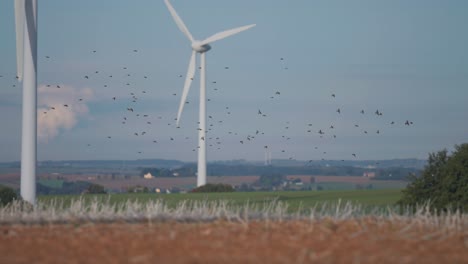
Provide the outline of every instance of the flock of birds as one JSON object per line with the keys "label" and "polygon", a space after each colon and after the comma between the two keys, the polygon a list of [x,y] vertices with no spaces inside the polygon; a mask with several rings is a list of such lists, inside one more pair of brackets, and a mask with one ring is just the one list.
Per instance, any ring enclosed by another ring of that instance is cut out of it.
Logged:
{"label": "flock of birds", "polygon": [[[122,66],[120,71],[113,74],[106,73],[102,70],[94,70],[81,77],[87,86],[97,89],[110,89],[115,85],[113,81],[118,75],[120,88],[124,87],[127,91],[126,96],[110,95],[108,100],[119,105],[126,105],[121,111],[121,115],[118,121],[120,126],[125,127],[132,137],[143,137],[147,143],[154,144],[171,142],[175,144],[182,139],[184,144],[191,142],[197,145],[196,132],[191,130],[187,136],[178,138],[173,134],[167,133],[173,136],[156,137],[157,131],[164,126],[179,129],[176,125],[175,110],[173,115],[156,115],[139,111],[139,100],[149,92],[141,89],[132,83],[138,78],[138,82],[150,79],[148,75],[135,74],[126,66]],[[253,144],[258,139],[273,134],[270,129],[264,129],[260,127],[252,128],[250,132],[246,132],[241,129],[218,129],[229,122],[229,116],[235,115],[230,106],[223,106],[223,111],[212,112],[208,111],[208,130],[203,140],[207,139],[208,147],[217,150],[222,150],[226,140],[232,143],[236,141],[241,145]],[[277,128],[275,132],[281,132],[281,137],[276,140],[263,140],[261,145],[257,144],[257,148],[262,148],[266,151],[274,151],[286,159],[295,159],[294,154],[287,148],[288,144],[297,134],[297,130],[289,130],[292,125],[291,121],[286,121],[283,128]],[[337,125],[333,123],[326,127],[317,127],[310,122],[303,125],[305,135],[317,135],[319,139],[336,139],[339,133],[335,132]],[[58,107],[70,108],[75,104],[86,103],[86,98],[76,98],[75,101],[63,102],[58,105],[52,105],[40,114],[47,115],[49,111],[56,111]],[[402,121],[389,120],[388,125],[393,126],[397,125],[412,126],[413,122],[409,120]],[[274,89],[267,97],[271,99],[281,99],[282,92]],[[384,131],[382,127],[373,131],[366,129],[362,129],[362,134],[380,134]],[[279,66],[282,71],[289,71],[285,58],[279,58]],[[311,146],[311,150],[321,151],[321,160],[326,160],[327,149],[319,150],[319,146]],[[269,118],[267,111],[260,108],[256,112],[259,118]],[[174,88],[181,87],[184,75],[178,74],[174,76],[182,81],[174,81]],[[209,88],[217,91],[221,88],[217,81],[211,81]],[[384,114],[379,108],[370,113],[381,119]],[[177,92],[171,92],[169,97],[173,97],[177,103],[180,98]],[[358,158],[358,151],[349,151],[349,158]],[[100,136],[105,140],[114,140],[114,135],[110,134]],[[334,100],[340,95],[330,91],[330,100]],[[361,109],[359,114],[363,116],[369,115],[369,110]],[[342,115],[344,111],[340,107],[336,107],[336,115]],[[60,84],[46,84],[47,87],[62,88]],[[135,154],[143,154],[142,150],[135,149]],[[46,62],[53,59],[49,56],[45,56]],[[360,124],[355,123],[354,127],[360,130]],[[222,70],[230,70],[230,66],[224,66]],[[92,148],[93,144],[87,142],[87,147]],[[200,147],[196,146],[190,150],[195,151]],[[135,48],[131,53],[140,53]],[[184,126],[189,127],[189,119]],[[235,123],[227,127],[236,127]],[[284,142],[280,148],[278,142]],[[209,104],[213,99],[207,98]],[[91,54],[98,53],[94,49]],[[224,118],[214,118],[220,115]],[[308,161],[313,163],[313,158]],[[1,74],[0,78],[5,78]],[[191,103],[187,100],[186,104]]]}

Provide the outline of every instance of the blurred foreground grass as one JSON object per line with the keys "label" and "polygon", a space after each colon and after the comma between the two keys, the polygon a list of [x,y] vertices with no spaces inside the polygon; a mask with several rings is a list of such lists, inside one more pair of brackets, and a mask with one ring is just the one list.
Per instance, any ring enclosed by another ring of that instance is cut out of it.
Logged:
{"label": "blurred foreground grass", "polygon": [[95,201],[108,201],[112,204],[117,204],[124,203],[128,201],[135,201],[140,203],[144,203],[149,201],[162,200],[170,207],[174,207],[179,203],[183,201],[229,201],[234,204],[243,205],[247,203],[260,205],[275,200],[283,202],[287,204],[290,210],[296,210],[299,208],[319,207],[325,204],[335,204],[339,202],[344,203],[349,202],[367,207],[379,207],[384,208],[388,206],[393,206],[401,198],[401,189],[382,189],[379,190],[323,191],[295,191],[289,192],[285,191],[271,192],[244,192],[222,193],[195,193],[161,194],[149,193],[113,194],[93,195],[89,194],[83,195],[50,195],[38,197],[38,202],[43,203],[47,203],[54,200],[65,205],[70,204],[72,200],[83,199],[88,202]]}

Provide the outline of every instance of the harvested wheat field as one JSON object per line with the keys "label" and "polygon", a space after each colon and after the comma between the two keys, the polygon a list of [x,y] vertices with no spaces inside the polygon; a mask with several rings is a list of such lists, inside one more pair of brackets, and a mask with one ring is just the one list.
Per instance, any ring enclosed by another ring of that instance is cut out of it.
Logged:
{"label": "harvested wheat field", "polygon": [[368,218],[338,221],[327,219],[315,221],[268,221],[232,222],[220,220],[209,222],[106,223],[94,224],[88,223],[74,224],[24,225],[4,225],[0,227],[0,263],[468,263],[468,232],[460,230],[456,232],[445,229],[438,229],[418,225],[413,222],[380,220],[370,217]]}

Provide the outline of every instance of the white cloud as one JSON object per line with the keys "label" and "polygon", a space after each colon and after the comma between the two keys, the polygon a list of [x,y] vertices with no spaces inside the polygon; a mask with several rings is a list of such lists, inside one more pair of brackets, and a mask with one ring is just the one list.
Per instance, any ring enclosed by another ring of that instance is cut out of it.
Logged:
{"label": "white cloud", "polygon": [[38,87],[38,132],[37,136],[40,141],[47,142],[55,137],[63,131],[72,129],[77,123],[79,119],[88,115],[89,111],[88,107],[86,103],[94,98],[94,94],[92,89],[88,88],[77,89],[67,85],[52,86],[42,85]]}

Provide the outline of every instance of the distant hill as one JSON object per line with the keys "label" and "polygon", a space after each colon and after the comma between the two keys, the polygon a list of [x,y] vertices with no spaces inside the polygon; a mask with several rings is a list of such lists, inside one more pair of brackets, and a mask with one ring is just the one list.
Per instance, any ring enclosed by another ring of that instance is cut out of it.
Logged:
{"label": "distant hill", "polygon": [[[402,159],[380,160],[318,160],[306,161],[302,160],[276,159],[272,159],[270,165],[275,166],[309,166],[311,165],[337,167],[335,166],[343,166],[365,168],[411,168],[421,170],[426,164],[426,160],[414,159]],[[231,160],[226,161],[217,161],[211,162],[211,164],[232,165],[264,165],[264,161]]]}
{"label": "distant hill", "polygon": [[[208,164],[208,171],[210,175],[259,175],[264,172],[277,171],[287,174],[346,175],[361,175],[367,171],[374,171],[378,175],[400,175],[400,177],[407,176],[408,172],[413,172],[421,170],[427,162],[423,160],[413,159],[371,160],[363,160],[359,161],[349,160],[316,160],[312,161],[290,160],[275,159],[266,167],[263,162],[259,161],[236,160],[218,161],[213,161]],[[91,175],[95,174],[134,175],[140,175],[145,168],[152,169],[164,169],[170,176],[174,172],[188,176],[193,175],[196,170],[196,163],[176,160],[152,159],[143,159],[139,160],[74,160],[52,161],[42,161],[38,162],[38,174],[70,174]],[[0,175],[11,174],[18,174],[20,170],[20,162],[7,162],[5,163],[0,163]]]}

